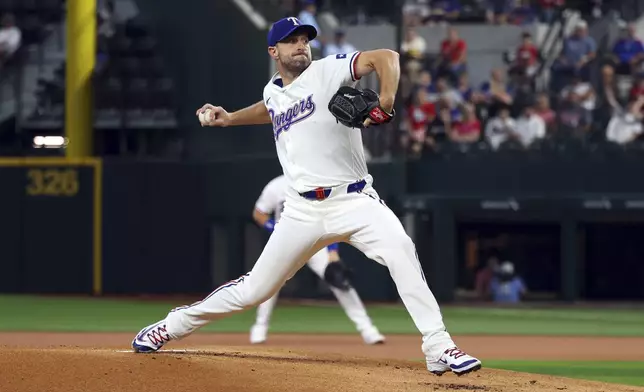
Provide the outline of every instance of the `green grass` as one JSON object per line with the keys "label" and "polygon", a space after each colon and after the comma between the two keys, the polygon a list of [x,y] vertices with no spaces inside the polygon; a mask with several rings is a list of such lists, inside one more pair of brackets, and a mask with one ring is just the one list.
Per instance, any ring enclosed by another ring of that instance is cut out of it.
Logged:
{"label": "green grass", "polygon": [[630,385],[639,386],[644,386],[644,362],[607,362],[585,361],[508,361],[488,360],[483,362],[486,367],[532,373],[552,375]]}
{"label": "green grass", "polygon": [[[163,318],[170,309],[184,303],[86,298],[63,298],[28,296],[0,296],[0,331],[133,332],[154,321]],[[512,309],[444,307],[443,314],[449,331],[454,335],[476,334],[500,335],[504,334],[529,335],[644,336],[644,313],[640,310],[544,309]],[[273,332],[294,333],[353,333],[354,328],[339,306],[334,304],[315,306],[277,306],[270,328]],[[384,334],[418,334],[417,330],[403,306],[399,305],[368,305],[369,313]],[[205,327],[205,331],[232,332],[246,332],[253,321],[255,312],[251,311],[236,314]]]}

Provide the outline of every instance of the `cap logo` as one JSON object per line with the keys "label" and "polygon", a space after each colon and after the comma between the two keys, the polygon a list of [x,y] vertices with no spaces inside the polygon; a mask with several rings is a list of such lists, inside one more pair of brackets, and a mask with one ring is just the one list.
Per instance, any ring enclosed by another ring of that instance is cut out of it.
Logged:
{"label": "cap logo", "polygon": [[297,18],[293,17],[288,17],[287,20],[291,21],[295,26],[299,25],[299,20]]}

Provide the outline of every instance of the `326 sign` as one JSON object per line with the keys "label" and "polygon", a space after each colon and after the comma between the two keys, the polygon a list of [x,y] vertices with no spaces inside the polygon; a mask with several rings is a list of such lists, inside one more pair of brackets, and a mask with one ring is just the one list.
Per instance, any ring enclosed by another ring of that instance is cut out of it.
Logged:
{"label": "326 sign", "polygon": [[79,192],[80,188],[78,169],[72,168],[45,168],[35,168],[27,170],[27,178],[26,193],[31,196],[46,196],[69,197],[75,196]]}

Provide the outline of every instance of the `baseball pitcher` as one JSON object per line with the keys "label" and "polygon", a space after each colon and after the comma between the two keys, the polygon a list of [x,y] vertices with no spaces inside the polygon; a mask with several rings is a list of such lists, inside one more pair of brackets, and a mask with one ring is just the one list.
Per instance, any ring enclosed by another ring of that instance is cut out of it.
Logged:
{"label": "baseball pitcher", "polygon": [[[274,23],[268,33],[268,53],[275,62],[278,71],[265,86],[262,100],[244,109],[229,113],[223,108],[207,104],[196,112],[202,125],[217,127],[258,124],[271,124],[278,157],[288,185],[283,213],[259,258],[250,272],[219,287],[201,301],[171,310],[163,319],[142,329],[134,338],[132,345],[135,352],[154,352],[170,341],[184,338],[208,323],[236,312],[244,311],[262,303],[277,293],[284,283],[314,255],[332,243],[347,242],[361,251],[369,258],[387,267],[405,306],[422,336],[422,348],[429,371],[435,374],[451,371],[459,375],[480,369],[481,362],[458,348],[446,330],[439,307],[425,280],[413,243],[396,216],[380,199],[367,168],[361,135],[361,128],[383,124],[391,120],[395,114],[393,107],[400,76],[399,57],[396,52],[384,49],[333,55],[312,62],[309,41],[315,39],[317,32],[313,26],[302,24],[297,18],[289,17]],[[359,79],[375,71],[380,81],[380,94],[355,88]]]}

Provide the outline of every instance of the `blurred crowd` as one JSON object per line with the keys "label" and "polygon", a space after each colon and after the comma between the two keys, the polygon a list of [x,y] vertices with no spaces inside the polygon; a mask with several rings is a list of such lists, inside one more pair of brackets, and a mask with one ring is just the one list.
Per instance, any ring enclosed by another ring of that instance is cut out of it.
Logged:
{"label": "blurred crowd", "polygon": [[516,49],[515,59],[505,68],[493,69],[488,80],[478,86],[473,86],[468,79],[467,43],[459,36],[458,27],[450,26],[436,56],[428,56],[429,48],[425,47],[424,40],[412,26],[408,26],[402,47],[403,77],[402,95],[406,109],[402,128],[401,143],[411,153],[416,155],[428,150],[435,150],[443,143],[470,144],[486,141],[494,150],[509,143],[526,147],[556,130],[555,113],[551,108],[548,94],[536,92],[534,88],[534,76],[540,61],[540,55],[530,33],[524,32]]}
{"label": "blurred crowd", "polygon": [[[535,76],[542,66],[542,56],[530,33],[523,32],[506,66],[493,69],[487,81],[477,86],[471,84],[468,78],[468,45],[459,35],[458,27],[451,24],[439,48],[427,48],[423,37],[419,35],[414,24],[407,26],[401,48],[403,73],[402,94],[405,110],[400,141],[404,149],[413,156],[437,150],[446,145],[461,147],[471,145],[494,149],[505,148],[528,148],[545,140],[574,139],[581,141],[607,141],[619,144],[625,144],[640,139],[644,104],[644,74],[642,70],[644,50],[633,25],[627,25],[610,53],[600,55],[595,40],[589,35],[587,22],[580,20],[570,35],[564,38],[562,50],[550,68],[550,81],[548,88],[536,89]],[[592,70],[601,67],[601,79],[593,81]],[[617,83],[617,74],[626,75],[627,85]],[[628,84],[629,77],[633,80],[632,85]]]}
{"label": "blurred crowd", "polygon": [[[485,20],[489,23],[525,25],[540,21],[547,24],[554,20],[556,10],[564,5],[564,0],[477,0],[473,1],[457,0],[407,0],[403,9],[404,21],[405,25],[430,25],[436,23],[455,22],[462,18],[469,8],[474,6],[483,11],[485,15]],[[602,3],[596,1],[594,3]]]}

